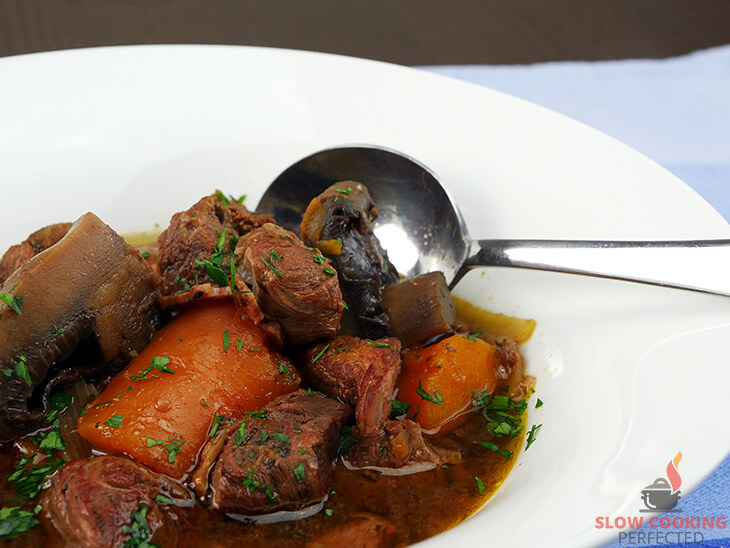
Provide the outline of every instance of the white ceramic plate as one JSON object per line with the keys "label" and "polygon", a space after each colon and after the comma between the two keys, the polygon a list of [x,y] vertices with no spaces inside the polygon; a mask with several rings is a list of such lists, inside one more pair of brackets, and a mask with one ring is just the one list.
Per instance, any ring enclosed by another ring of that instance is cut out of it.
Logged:
{"label": "white ceramic plate", "polygon": [[[287,165],[315,150],[344,143],[374,143],[398,149],[429,165],[446,184],[460,205],[473,236],[501,238],[666,239],[730,237],[728,224],[694,192],[659,166],[610,138],[550,111],[496,92],[414,70],[373,62],[309,53],[237,47],[157,46],[82,50],[0,59],[0,182],[3,208],[0,217],[0,249],[5,249],[42,225],[75,218],[90,209],[119,231],[126,232],[166,224],[170,216],[216,188],[249,195],[248,204],[256,204],[266,185]],[[684,455],[680,468],[685,493],[722,460],[730,448],[723,391],[730,383],[726,344],[730,337],[730,308],[725,298],[565,275],[492,269],[472,272],[458,287],[458,293],[492,310],[536,318],[538,329],[524,349],[544,407],[531,411],[530,423],[543,423],[537,442],[519,460],[505,485],[484,510],[464,524],[425,543],[432,546],[473,545],[487,541],[503,546],[596,544],[611,538],[594,528],[596,516],[638,515],[641,489],[663,474],[667,463],[680,449]]]}

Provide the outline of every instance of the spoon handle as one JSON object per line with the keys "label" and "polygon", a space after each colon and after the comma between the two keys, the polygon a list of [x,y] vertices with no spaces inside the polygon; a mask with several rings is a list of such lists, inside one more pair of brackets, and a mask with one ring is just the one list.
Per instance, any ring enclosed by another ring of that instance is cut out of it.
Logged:
{"label": "spoon handle", "polygon": [[730,240],[662,241],[571,241],[549,240],[480,240],[472,243],[472,253],[455,276],[452,286],[470,269],[479,266],[496,266],[525,268],[570,273],[623,280],[721,295],[730,296]]}

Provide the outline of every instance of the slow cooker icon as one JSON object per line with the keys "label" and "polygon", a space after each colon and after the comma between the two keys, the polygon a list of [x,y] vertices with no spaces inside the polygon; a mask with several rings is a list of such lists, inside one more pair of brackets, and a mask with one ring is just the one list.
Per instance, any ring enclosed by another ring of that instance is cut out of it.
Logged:
{"label": "slow cooker icon", "polygon": [[652,484],[644,488],[641,492],[641,497],[647,509],[641,509],[640,512],[652,512],[656,513],[669,512],[678,512],[681,510],[675,508],[681,496],[679,491],[674,492],[669,482],[664,478],[657,478]]}

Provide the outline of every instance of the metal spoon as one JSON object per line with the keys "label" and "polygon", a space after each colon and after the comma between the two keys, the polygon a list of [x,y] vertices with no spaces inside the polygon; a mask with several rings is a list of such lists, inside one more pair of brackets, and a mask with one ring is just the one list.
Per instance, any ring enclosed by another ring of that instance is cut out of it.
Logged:
{"label": "metal spoon", "polygon": [[730,240],[668,241],[570,241],[548,240],[471,240],[458,209],[433,173],[416,161],[400,153],[373,146],[330,148],[313,154],[297,162],[278,176],[260,199],[257,211],[271,214],[278,223],[297,233],[302,214],[311,200],[334,182],[345,180],[359,181],[367,186],[380,213],[373,229],[399,273],[409,276],[437,270],[443,271],[452,288],[470,268],[485,266],[515,267],[589,275],[730,296]]}

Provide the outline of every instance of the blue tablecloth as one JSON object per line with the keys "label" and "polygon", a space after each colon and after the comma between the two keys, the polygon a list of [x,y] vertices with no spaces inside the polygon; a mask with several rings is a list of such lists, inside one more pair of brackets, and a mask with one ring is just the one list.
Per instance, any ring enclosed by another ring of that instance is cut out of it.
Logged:
{"label": "blue tablecloth", "polygon": [[[426,70],[490,87],[553,109],[613,136],[661,164],[693,188],[730,222],[730,45],[665,60],[630,60],[599,62],[562,62],[520,66],[441,66],[421,67]],[[683,515],[730,517],[730,456],[700,486],[682,497]],[[730,523],[727,529],[703,529],[705,547],[730,546]],[[624,542],[613,542],[610,547],[637,546]]]}

